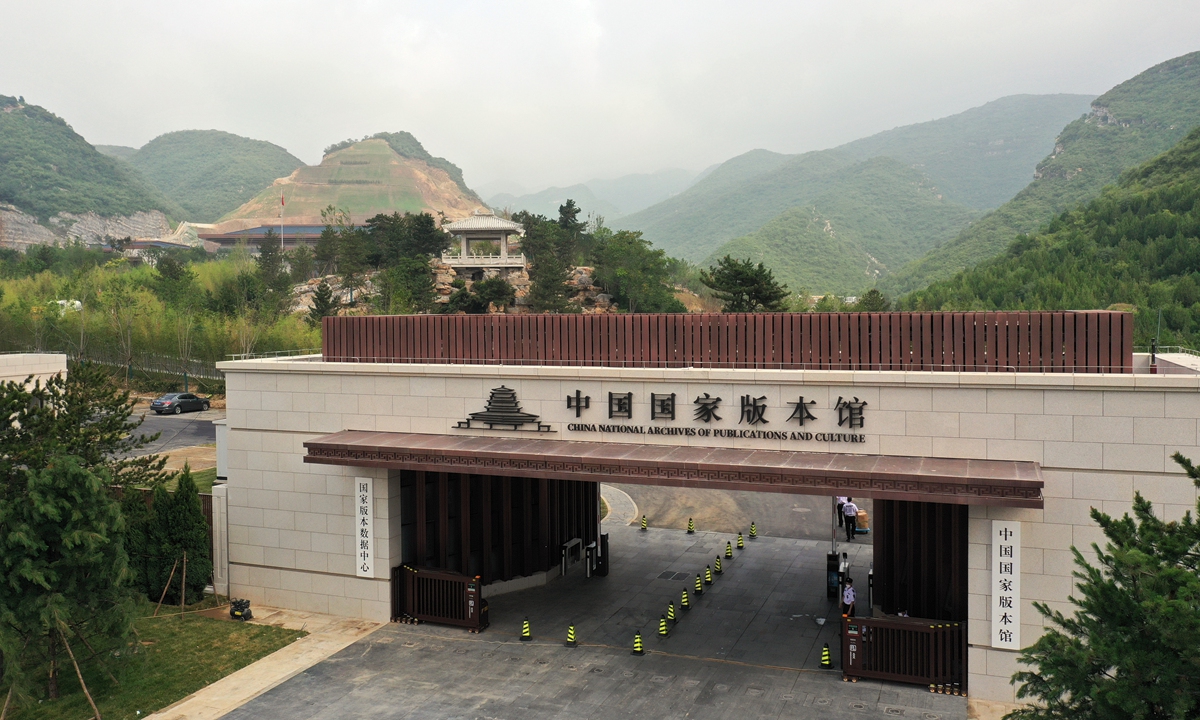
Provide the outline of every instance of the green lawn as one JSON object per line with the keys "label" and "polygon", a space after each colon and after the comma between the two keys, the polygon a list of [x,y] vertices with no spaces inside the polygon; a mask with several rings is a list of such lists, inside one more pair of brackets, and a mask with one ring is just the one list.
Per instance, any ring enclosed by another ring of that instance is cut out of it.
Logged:
{"label": "green lawn", "polygon": [[[110,648],[108,665],[121,685],[116,686],[94,661],[83,665],[85,680],[105,720],[136,720],[165,707],[296,640],[305,633],[273,627],[212,619],[196,615],[140,618],[135,624],[136,636],[127,647]],[[61,699],[52,702],[36,697],[23,703],[8,716],[17,720],[80,720],[93,716],[71,665],[65,656],[59,670]],[[152,613],[153,605],[146,603],[143,607],[146,616]],[[45,677],[47,668],[41,668],[36,676]],[[37,691],[44,697],[44,685]]]}
{"label": "green lawn", "polygon": [[[216,477],[216,468],[210,468],[208,469],[192,471],[191,475],[199,493],[211,493]],[[177,487],[177,480],[173,479],[168,481],[164,485],[169,492],[174,492]]]}
{"label": "green lawn", "polygon": [[192,477],[200,493],[211,493],[216,477],[216,468],[211,468],[192,472]]}

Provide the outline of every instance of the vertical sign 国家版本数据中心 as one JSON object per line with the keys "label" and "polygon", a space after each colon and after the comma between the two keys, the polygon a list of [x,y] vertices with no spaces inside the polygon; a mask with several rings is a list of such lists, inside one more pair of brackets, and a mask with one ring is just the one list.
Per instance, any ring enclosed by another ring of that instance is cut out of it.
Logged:
{"label": "vertical sign \u56fd\u5bb6\u7248\u672c\u6570\u636e\u4e2d\u5fc3", "polygon": [[993,520],[991,526],[992,570],[991,615],[991,647],[1015,650],[1021,649],[1020,628],[1020,566],[1021,562],[1020,541],[1021,522]]}
{"label": "vertical sign \u56fd\u5bb6\u7248\u672c\u6570\u636e\u4e2d\u5fc3", "polygon": [[373,577],[374,571],[373,540],[373,478],[358,477],[354,479],[355,497],[355,555],[356,573],[357,577]]}

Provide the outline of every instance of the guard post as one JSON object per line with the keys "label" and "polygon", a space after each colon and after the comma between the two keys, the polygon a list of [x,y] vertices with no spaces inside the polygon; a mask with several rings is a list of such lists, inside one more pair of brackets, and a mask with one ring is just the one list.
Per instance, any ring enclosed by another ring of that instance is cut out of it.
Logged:
{"label": "guard post", "polygon": [[827,598],[834,599],[838,597],[840,582],[840,571],[837,552],[827,553]]}

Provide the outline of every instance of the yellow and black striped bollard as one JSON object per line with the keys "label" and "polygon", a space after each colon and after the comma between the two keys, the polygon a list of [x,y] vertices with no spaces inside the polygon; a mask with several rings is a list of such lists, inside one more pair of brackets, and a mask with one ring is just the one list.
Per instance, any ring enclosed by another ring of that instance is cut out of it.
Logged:
{"label": "yellow and black striped bollard", "polygon": [[749,536],[751,540],[756,539],[757,537],[757,529],[756,525],[753,521],[750,527]]}
{"label": "yellow and black striped bollard", "polygon": [[642,531],[646,531],[648,526],[647,519],[646,515],[643,515],[641,519],[641,524],[640,528]]}
{"label": "yellow and black striped bollard", "polygon": [[711,567],[706,565],[704,581],[705,585],[713,585],[713,577]]}
{"label": "yellow and black striped bollard", "polygon": [[577,643],[575,625],[573,624],[568,626],[565,646],[573,648],[577,647]]}
{"label": "yellow and black striped bollard", "polygon": [[660,619],[658,629],[658,635],[661,637],[667,637],[669,633],[669,628],[666,619],[665,615],[660,615]]}
{"label": "yellow and black striped bollard", "polygon": [[645,654],[642,638],[640,631],[637,631],[634,638],[632,655],[641,656]]}
{"label": "yellow and black striped bollard", "polygon": [[737,536],[737,550],[743,550],[745,548],[743,535],[740,531]]}
{"label": "yellow and black striped bollard", "polygon": [[713,568],[714,573],[719,575],[723,573],[720,556],[716,556],[715,561]]}
{"label": "yellow and black striped bollard", "polygon": [[528,617],[525,617],[523,621],[520,639],[522,641],[531,641],[532,638],[531,633],[531,626]]}
{"label": "yellow and black striped bollard", "polygon": [[694,534],[695,530],[695,525],[693,519],[689,517],[687,529],[687,534]]}
{"label": "yellow and black striped bollard", "polygon": [[702,578],[701,574],[697,574],[695,584],[695,593],[697,596],[702,595],[704,591],[703,587]]}
{"label": "yellow and black striped bollard", "polygon": [[682,590],[681,599],[681,608],[685,611],[690,611],[690,607],[688,593],[686,588]]}
{"label": "yellow and black striped bollard", "polygon": [[668,606],[666,618],[675,624],[678,620],[676,614],[674,603],[675,602],[671,601]]}
{"label": "yellow and black striped bollard", "polygon": [[729,559],[733,559],[733,551],[732,544],[727,541],[725,552],[725,558]]}

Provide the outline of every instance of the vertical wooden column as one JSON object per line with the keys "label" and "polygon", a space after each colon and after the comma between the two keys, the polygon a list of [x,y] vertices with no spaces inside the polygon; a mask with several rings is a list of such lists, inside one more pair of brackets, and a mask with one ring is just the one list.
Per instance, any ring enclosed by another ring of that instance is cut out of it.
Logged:
{"label": "vertical wooden column", "polygon": [[512,478],[504,477],[502,481],[502,532],[503,552],[502,579],[506,581],[512,579],[513,575],[512,510]]}
{"label": "vertical wooden column", "polygon": [[539,541],[537,551],[538,565],[549,568],[554,562],[550,554],[550,499],[549,486],[552,481],[543,478],[537,480],[539,499]]}
{"label": "vertical wooden column", "polygon": [[416,561],[419,566],[427,565],[427,537],[426,498],[426,473],[418,470],[414,475],[414,481],[416,520]]}
{"label": "vertical wooden column", "polygon": [[537,571],[534,562],[534,524],[533,509],[536,486],[536,481],[529,478],[521,478],[521,508],[523,517],[522,526],[522,574],[530,575]]}
{"label": "vertical wooden column", "polygon": [[448,473],[440,472],[436,474],[438,491],[438,555],[439,567],[448,568],[448,538],[449,516],[448,483]]}
{"label": "vertical wooden column", "polygon": [[471,476],[464,474],[458,476],[460,500],[460,507],[459,511],[461,540],[460,551],[462,574],[471,575],[470,561],[471,553],[471,527],[472,521],[470,497],[471,493]]}
{"label": "vertical wooden column", "polygon": [[492,478],[488,476],[481,477],[482,492],[481,532],[482,536],[481,550],[482,560],[482,581],[485,585],[491,583],[494,579],[492,568],[492,548],[493,544],[492,525]]}

